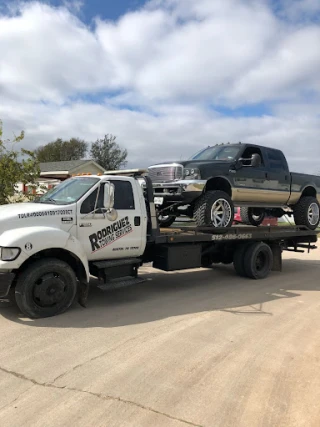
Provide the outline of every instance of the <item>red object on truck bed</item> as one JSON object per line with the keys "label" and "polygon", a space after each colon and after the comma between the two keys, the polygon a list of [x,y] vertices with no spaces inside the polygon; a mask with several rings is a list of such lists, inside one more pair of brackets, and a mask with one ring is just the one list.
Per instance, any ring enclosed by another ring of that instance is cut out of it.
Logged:
{"label": "red object on truck bed", "polygon": [[[265,218],[261,225],[264,226],[277,226],[278,224],[278,219],[274,217],[265,217]],[[235,225],[240,223],[241,225],[242,221],[240,213],[240,208],[236,208],[235,211],[234,220],[233,224]]]}

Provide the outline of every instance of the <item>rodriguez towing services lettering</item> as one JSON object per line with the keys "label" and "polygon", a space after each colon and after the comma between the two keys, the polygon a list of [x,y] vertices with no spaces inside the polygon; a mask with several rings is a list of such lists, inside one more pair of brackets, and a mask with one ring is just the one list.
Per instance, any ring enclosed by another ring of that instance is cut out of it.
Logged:
{"label": "rodriguez towing services lettering", "polygon": [[132,232],[132,227],[129,221],[128,216],[117,221],[95,233],[91,234],[89,238],[91,244],[92,252],[94,252],[102,248],[103,248],[129,233]]}
{"label": "rodriguez towing services lettering", "polygon": [[51,216],[68,215],[72,215],[72,210],[51,210],[49,211],[44,211],[34,212],[28,213],[18,214],[18,218],[20,219],[37,217],[42,216]]}

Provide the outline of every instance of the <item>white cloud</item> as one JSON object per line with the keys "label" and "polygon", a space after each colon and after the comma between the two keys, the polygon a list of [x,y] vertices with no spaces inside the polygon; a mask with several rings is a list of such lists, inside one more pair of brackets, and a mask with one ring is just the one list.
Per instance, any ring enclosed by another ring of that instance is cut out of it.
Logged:
{"label": "white cloud", "polygon": [[[276,14],[270,5],[272,0],[155,0],[136,12],[128,13],[115,22],[97,19],[92,29],[78,18],[82,2],[77,1],[65,2],[66,7],[56,8],[36,2],[19,5],[17,10],[9,15],[0,14],[0,117],[4,122],[8,133],[25,129],[27,146],[34,147],[59,137],[78,136],[92,141],[106,133],[112,133],[118,136],[119,143],[128,148],[131,164],[144,166],[157,160],[174,159],[190,155],[201,147],[218,142],[239,141],[255,142],[284,149],[293,168],[311,171],[320,170],[317,158],[320,154],[319,134],[320,66],[320,26],[307,17],[318,11],[313,0],[295,0],[292,15],[287,0],[281,0],[281,10]],[[225,117],[206,106],[220,104],[231,108],[258,103],[270,103],[272,114],[259,117]],[[304,21],[297,24],[292,19],[303,11]],[[96,97],[97,101],[83,101],[87,95]]]}
{"label": "white cloud", "polygon": [[116,134],[119,144],[129,150],[131,166],[145,167],[159,160],[176,160],[189,157],[200,148],[222,142],[249,142],[279,148],[284,151],[293,170],[309,172],[319,172],[320,145],[318,139],[320,132],[320,121],[311,115],[292,115],[287,111],[283,117],[230,118],[211,113],[200,107],[186,106],[162,107],[160,115],[156,116],[145,113],[118,109],[101,105],[78,103],[69,106],[59,107],[51,105],[45,106],[15,103],[8,108],[0,108],[0,116],[4,120],[6,135],[9,129],[27,129],[25,141],[29,147],[53,140],[60,136],[67,137],[79,136],[91,142],[107,133]]}

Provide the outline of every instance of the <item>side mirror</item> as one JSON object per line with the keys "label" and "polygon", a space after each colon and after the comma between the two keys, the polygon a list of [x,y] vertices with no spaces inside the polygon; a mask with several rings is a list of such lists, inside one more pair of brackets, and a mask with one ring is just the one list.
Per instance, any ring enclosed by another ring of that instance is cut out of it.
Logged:
{"label": "side mirror", "polygon": [[261,161],[261,157],[260,155],[256,153],[257,154],[253,154],[251,158],[251,166],[255,168],[261,166],[262,160]]}
{"label": "side mirror", "polygon": [[[261,166],[262,162],[261,156],[258,154],[256,153],[252,155],[251,158],[239,158],[238,163],[239,161],[240,167],[253,167],[255,168]],[[250,164],[244,164],[246,161],[246,163],[248,162]]]}
{"label": "side mirror", "polygon": [[114,205],[114,185],[110,183],[106,183],[104,187],[104,208],[107,210],[113,209]]}
{"label": "side mirror", "polygon": [[114,208],[114,199],[115,189],[114,185],[110,183],[106,183],[104,187],[104,207],[106,210],[106,216],[109,221],[114,221],[118,218],[118,214],[116,210]]}

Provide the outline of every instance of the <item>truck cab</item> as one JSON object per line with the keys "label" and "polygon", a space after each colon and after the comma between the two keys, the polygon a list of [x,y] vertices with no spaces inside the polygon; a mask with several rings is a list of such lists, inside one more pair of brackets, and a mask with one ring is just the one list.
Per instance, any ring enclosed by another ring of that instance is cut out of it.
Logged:
{"label": "truck cab", "polygon": [[[0,297],[6,296],[11,288],[29,268],[40,260],[45,259],[45,263],[65,262],[74,267],[81,282],[88,283],[90,276],[96,267],[94,262],[130,259],[131,263],[125,263],[128,269],[128,275],[132,275],[132,269],[137,268],[145,251],[147,239],[148,216],[143,191],[138,181],[133,176],[91,175],[73,176],[30,203],[9,204],[0,207]],[[57,285],[53,277],[42,278],[42,290],[37,297],[47,308],[48,313],[63,289],[63,283]],[[20,306],[28,304],[25,300]],[[69,281],[72,275],[70,271]]]}
{"label": "truck cab", "polygon": [[[41,251],[46,245],[46,231],[50,237],[53,232],[57,243],[61,238],[61,246],[67,233],[82,247],[87,255],[88,260],[94,260],[102,258],[118,258],[120,252],[123,257],[130,256],[139,256],[144,252],[146,239],[147,213],[142,191],[136,180],[130,177],[117,177],[86,175],[74,177],[63,182],[31,203],[23,203],[12,205],[7,205],[0,207],[1,218],[0,222],[1,240],[10,245],[10,236],[24,230],[19,241],[21,253],[17,259],[23,257],[25,252],[29,256],[33,253]],[[27,231],[28,241],[23,240]],[[122,238],[126,235],[125,244]],[[11,233],[5,230],[9,228]]]}

